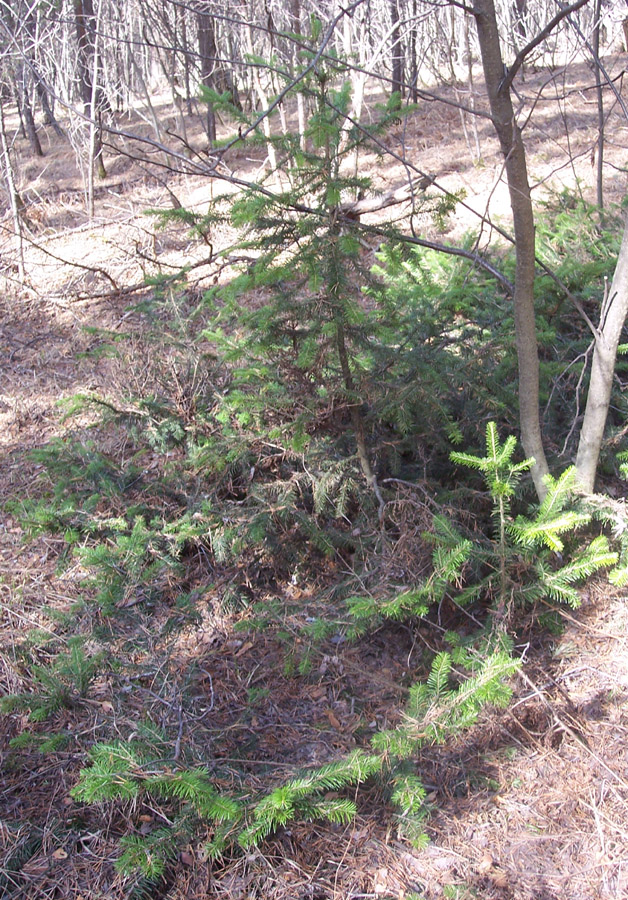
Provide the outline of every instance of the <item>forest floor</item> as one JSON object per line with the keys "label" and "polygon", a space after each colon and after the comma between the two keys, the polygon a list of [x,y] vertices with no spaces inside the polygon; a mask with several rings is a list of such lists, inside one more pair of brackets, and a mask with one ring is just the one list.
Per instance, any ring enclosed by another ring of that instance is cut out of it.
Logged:
{"label": "forest floor", "polygon": [[[293,823],[258,848],[228,862],[209,865],[192,845],[178,854],[160,895],[170,900],[267,898],[273,900],[425,897],[561,900],[628,897],[628,610],[626,598],[597,578],[583,590],[580,609],[562,612],[561,634],[540,630],[531,618],[521,623],[516,636],[524,662],[509,709],[483,712],[480,722],[460,738],[422,753],[415,770],[428,791],[430,844],[419,850],[398,839],[382,790],[373,785],[356,792],[359,815],[349,826]],[[333,560],[315,583],[238,583],[241,593],[258,602],[279,597],[284,605],[283,633],[236,633],[232,626],[248,612],[225,604],[220,584],[239,577],[228,570],[207,585],[198,560],[190,560],[186,587],[201,597],[201,615],[172,621],[172,603],[150,607],[136,598],[119,610],[116,639],[101,637],[106,625],[96,613],[82,613],[81,628],[94,627],[91,651],[126,657],[136,674],[107,669],[92,682],[84,699],[55,713],[55,725],[68,739],[66,748],[42,754],[35,746],[16,749],[9,742],[32,725],[23,711],[4,716],[0,724],[0,878],[5,897],[123,900],[130,885],[114,868],[120,835],[159,822],[161,810],[130,805],[83,807],[70,796],[90,742],[129,734],[142,715],[158,723],[177,749],[211,748],[225,789],[246,774],[248,785],[260,785],[297,767],[331,760],[368,739],[375,729],[400,721],[407,684],[424,673],[423,653],[437,648],[448,619],[415,630],[388,626],[354,644],[331,638],[317,647],[309,677],[294,677],[285,664],[302,619],[315,615],[334,576]],[[19,185],[29,223],[23,252],[28,284],[20,287],[8,209],[3,216],[0,249],[5,290],[0,298],[0,502],[42,497],[50,489],[41,463],[30,452],[60,436],[98,442],[112,458],[125,458],[125,430],[100,426],[90,411],[66,420],[58,401],[89,391],[123,404],[130,388],[153,375],[141,332],[147,320],[129,303],[146,296],[144,276],[171,272],[182,263],[199,263],[188,277],[189,290],[200,292],[214,280],[207,247],[173,226],[157,232],[145,209],[171,207],[174,193],[183,206],[202,210],[212,185],[196,175],[173,175],[166,186],[124,152],[107,151],[108,177],[97,185],[95,218],[87,217],[82,180],[71,147],[43,129],[45,158],[31,158],[21,137],[16,141]],[[49,635],[32,656],[41,665],[66,641],[68,617],[88,589],[79,559],[66,556],[63,535],[27,535],[16,513],[5,512],[0,523],[0,691],[5,695],[29,688],[24,659],[32,633]],[[585,65],[572,67],[545,90],[525,135],[537,191],[579,189],[592,201],[597,115],[591,74]],[[482,160],[475,163],[456,108],[424,102],[419,119],[398,127],[392,138],[407,158],[451,192],[464,187],[468,207],[508,223],[508,208],[500,160],[488,120],[477,120]],[[612,202],[625,197],[628,127],[615,107],[609,115],[606,196]],[[130,352],[118,359],[95,355],[102,330],[135,335]],[[462,209],[448,222],[445,238],[453,239],[479,223],[471,211]],[[233,172],[250,177],[264,161],[236,155],[228,160]],[[403,164],[387,168],[385,188],[404,181]],[[531,73],[521,89],[531,96],[546,79]],[[200,129],[190,124],[188,140],[201,149]],[[230,240],[225,229],[211,236],[217,248]],[[156,455],[143,461],[144,471],[164,464]],[[364,171],[377,173],[377,160],[364,159]]]}

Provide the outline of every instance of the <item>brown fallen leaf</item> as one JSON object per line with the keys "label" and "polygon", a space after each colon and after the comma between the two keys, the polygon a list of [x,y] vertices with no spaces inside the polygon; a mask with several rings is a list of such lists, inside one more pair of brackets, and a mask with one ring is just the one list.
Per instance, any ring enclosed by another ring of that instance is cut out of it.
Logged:
{"label": "brown fallen leaf", "polygon": [[478,872],[483,875],[486,875],[494,866],[494,861],[492,857],[489,853],[484,853],[484,854],[478,865]]}

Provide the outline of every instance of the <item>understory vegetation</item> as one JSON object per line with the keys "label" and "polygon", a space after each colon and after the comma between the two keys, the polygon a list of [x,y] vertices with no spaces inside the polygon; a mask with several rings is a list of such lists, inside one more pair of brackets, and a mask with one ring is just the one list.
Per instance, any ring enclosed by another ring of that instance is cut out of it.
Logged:
{"label": "understory vegetation", "polygon": [[[377,237],[353,225],[346,206],[372,187],[349,162],[401,114],[395,94],[369,128],[348,125],[349,90],[319,68],[299,86],[313,106],[304,148],[294,135],[250,135],[249,142],[274,143],[273,191],[253,188],[215,199],[206,215],[159,212],[163,227],[191,229],[201,239],[218,226],[238,235],[221,257],[222,278],[201,296],[188,290],[184,272],[152,279],[141,302],[129,310],[127,332],[92,329],[90,354],[111,366],[111,391],[76,395],[65,407],[66,434],[32,452],[41,476],[30,497],[12,500],[9,510],[29,535],[54,535],[59,569],[80,571],[82,599],[56,618],[54,631],[29,631],[14,652],[20,689],[2,699],[2,710],[19,721],[8,764],[19,769],[25,754],[80,754],[83,769],[72,789],[75,822],[104,809],[119,834],[118,871],[128,878],[128,896],[154,896],[174,859],[190,847],[210,860],[246,853],[295,821],[327,820],[333,826],[355,816],[364,784],[374,791],[400,838],[421,846],[430,805],[416,768],[423,747],[455,738],[476,722],[484,706],[509,703],[509,677],[519,668],[521,628],[560,628],[558,609],[579,606],[578,586],[600,569],[622,584],[627,573],[625,525],[609,505],[580,498],[571,462],[591,335],[559,285],[566,285],[593,319],[619,246],[618,212],[601,214],[577,195],[562,193],[545,202],[538,225],[537,255],[560,280],[541,272],[536,282],[544,423],[554,464],[543,502],[537,501],[517,440],[517,376],[511,299],[497,280],[468,260],[404,244],[394,224]],[[221,753],[221,735],[207,725],[213,702],[210,649],[181,666],[183,638],[205,624],[219,636],[226,620],[241,634],[235,656],[263,634],[280,647],[281,667],[259,686],[247,683],[250,719],[272,691],[272,676],[315,686],[336,647],[382,631],[392,641],[427,630],[432,638],[404,685],[404,713],[395,721],[355,726],[351,751],[251,778],[245,762]],[[626,365],[620,359],[600,477],[610,482],[625,475]],[[116,687],[93,734],[70,731],[67,712],[92,702],[103,679]],[[458,199],[433,197],[426,188],[421,213],[439,222],[453,212]],[[206,91],[213,109],[249,125],[228,96]],[[497,247],[492,262],[508,279],[515,269],[512,249]],[[176,673],[176,698],[164,691]],[[177,715],[162,722],[162,705]]]}

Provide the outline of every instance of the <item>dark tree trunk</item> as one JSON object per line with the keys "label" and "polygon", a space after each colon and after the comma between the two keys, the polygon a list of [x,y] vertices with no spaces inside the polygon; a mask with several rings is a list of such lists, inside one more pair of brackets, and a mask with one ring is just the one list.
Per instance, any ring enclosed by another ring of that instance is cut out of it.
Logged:
{"label": "dark tree trunk", "polygon": [[514,9],[516,21],[516,28],[517,32],[523,40],[527,40],[527,33],[525,21],[525,17],[527,10],[527,0],[515,0],[514,5]]}
{"label": "dark tree trunk", "polygon": [[63,137],[64,133],[55,117],[49,100],[47,88],[40,72],[37,60],[37,52],[39,44],[37,18],[37,11],[34,7],[24,22],[25,31],[28,35],[30,45],[27,52],[28,53],[30,73],[34,81],[36,91],[44,116],[44,124],[51,125],[59,136]]}
{"label": "dark tree trunk", "polygon": [[44,117],[45,124],[50,125],[59,137],[64,137],[65,135],[60,125],[55,116],[49,101],[48,92],[35,69],[36,89]]}
{"label": "dark tree trunk", "polygon": [[517,124],[509,86],[504,84],[506,70],[503,62],[495,8],[493,0],[476,0],[474,10],[485,79],[493,122],[505,160],[505,168],[510,196],[516,244],[516,271],[514,301],[515,335],[518,359],[520,420],[522,441],[525,453],[536,461],[532,474],[537,492],[541,498],[547,492],[543,479],[548,470],[542,439],[539,405],[539,364],[534,301],[535,259],[535,226],[528,177],[525,151],[520,130]]}
{"label": "dark tree trunk", "polygon": [[410,35],[410,83],[411,87],[410,92],[410,101],[415,104],[418,100],[418,90],[417,86],[418,82],[417,40],[417,29],[416,22],[418,18],[418,7],[417,0],[412,0],[412,15],[413,23]]}
{"label": "dark tree trunk", "polygon": [[404,65],[403,50],[401,43],[399,20],[398,0],[390,0],[391,17],[392,25],[392,89],[393,93],[398,92],[403,96]]}
{"label": "dark tree trunk", "polygon": [[85,112],[89,112],[91,105],[93,61],[93,44],[88,31],[93,21],[93,7],[92,0],[74,0],[75,20],[75,26],[77,38],[78,50],[79,91]]}
{"label": "dark tree trunk", "polygon": [[40,157],[44,156],[33,116],[28,89],[28,81],[27,74],[23,65],[17,88],[17,101],[20,114],[28,140],[35,155]]}
{"label": "dark tree trunk", "polygon": [[[199,12],[197,16],[199,52],[201,65],[201,83],[209,88],[216,89],[216,59],[217,53],[215,31],[215,23],[213,17],[208,12]],[[206,132],[210,144],[216,141],[216,118],[212,105],[207,103]]]}

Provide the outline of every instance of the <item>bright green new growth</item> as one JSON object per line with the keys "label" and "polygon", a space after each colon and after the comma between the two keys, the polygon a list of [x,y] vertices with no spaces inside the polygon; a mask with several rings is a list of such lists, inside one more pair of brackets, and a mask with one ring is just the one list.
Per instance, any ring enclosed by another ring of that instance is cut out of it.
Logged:
{"label": "bright green new growth", "polygon": [[86,696],[91,682],[103,661],[103,653],[98,653],[88,658],[81,638],[74,638],[69,641],[70,647],[69,651],[58,655],[51,666],[36,665],[30,666],[30,676],[33,686],[31,691],[7,695],[0,700],[0,710],[5,713],[17,710],[29,710],[29,719],[34,722],[42,722],[63,707],[72,707]]}
{"label": "bright green new growth", "polygon": [[236,796],[217,790],[206,768],[174,769],[169,760],[155,758],[159,748],[138,741],[96,745],[90,752],[90,763],[71,792],[76,801],[91,803],[107,801],[127,802],[150,797],[169,802],[174,809],[172,829],[157,828],[145,836],[134,834],[122,839],[118,868],[127,875],[139,871],[147,878],[159,877],[181,844],[211,827],[214,836],[204,845],[209,859],[252,848],[289,822],[321,819],[342,824],[351,820],[357,811],[354,799],[326,796],[330,793],[357,787],[371,778],[378,778],[387,786],[393,803],[398,809],[398,833],[418,846],[427,840],[420,824],[425,817],[425,789],[408,766],[423,746],[441,742],[475,723],[482,708],[487,704],[506,705],[511,693],[506,681],[516,670],[519,664],[504,652],[495,652],[482,659],[466,652],[463,665],[472,673],[465,679],[458,671],[459,687],[451,687],[452,657],[444,652],[435,657],[428,681],[410,689],[404,724],[373,736],[370,750],[358,748],[340,760],[297,774],[265,795],[252,799],[244,791]]}
{"label": "bright green new growth", "polygon": [[520,478],[532,466],[532,460],[512,461],[517,442],[512,436],[500,443],[495,423],[490,422],[486,431],[486,453],[482,457],[464,452],[451,453],[452,461],[481,473],[493,504],[494,537],[477,537],[472,541],[461,534],[450,520],[440,515],[433,516],[433,533],[424,536],[434,545],[432,557],[433,572],[424,582],[410,589],[383,599],[372,596],[353,596],[346,601],[352,621],[348,634],[355,638],[378,626],[384,619],[399,620],[420,618],[447,596],[461,606],[481,597],[490,600],[497,609],[497,623],[502,625],[508,622],[515,607],[522,604],[532,604],[546,599],[576,607],[580,601],[576,585],[600,569],[613,566],[617,561],[617,553],[610,551],[607,538],[602,535],[573,550],[573,558],[562,561],[566,537],[571,537],[591,521],[591,515],[573,508],[577,498],[577,486],[574,468],[568,469],[556,479],[547,476],[547,495],[532,517],[512,516],[511,507]]}
{"label": "bright green new growth", "polygon": [[[614,499],[607,495],[596,494],[586,496],[583,501],[584,509],[611,531],[615,545],[619,548],[617,564],[608,574],[609,582],[618,587],[625,587],[628,583],[628,509],[625,498]],[[624,451],[617,454],[616,458],[619,465],[619,474],[624,480],[628,480],[628,451]]]}
{"label": "bright green new growth", "polygon": [[481,471],[493,502],[493,515],[498,539],[477,552],[478,559],[491,567],[492,572],[477,585],[482,592],[495,600],[499,617],[508,619],[514,606],[523,602],[534,603],[547,598],[576,607],[580,601],[578,592],[574,586],[601,568],[612,566],[617,561],[617,554],[610,551],[606,537],[600,536],[575,551],[573,559],[563,563],[564,535],[572,535],[590,521],[591,516],[571,508],[577,487],[574,468],[567,469],[559,478],[546,477],[547,495],[532,518],[518,515],[514,521],[511,514],[511,499],[521,475],[531,467],[533,459],[515,463],[511,461],[517,444],[513,437],[500,444],[495,422],[487,425],[486,440],[486,453],[484,457],[455,452],[451,454],[452,462]]}

